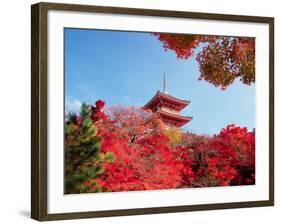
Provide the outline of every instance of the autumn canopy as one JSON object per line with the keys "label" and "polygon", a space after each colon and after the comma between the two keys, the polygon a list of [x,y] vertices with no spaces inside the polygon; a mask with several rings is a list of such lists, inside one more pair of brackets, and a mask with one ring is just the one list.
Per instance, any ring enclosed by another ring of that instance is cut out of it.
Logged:
{"label": "autumn canopy", "polygon": [[255,82],[255,38],[237,37],[209,36],[197,35],[191,35],[155,33],[154,35],[162,42],[165,50],[170,50],[174,51],[179,59],[187,59],[194,54],[198,48],[198,53],[195,55],[199,65],[200,75],[199,80],[205,80],[217,87],[224,89],[234,82],[237,79],[241,80],[244,84],[250,85]]}
{"label": "autumn canopy", "polygon": [[253,184],[255,180],[255,158],[254,154],[255,148],[255,133],[234,125],[229,125],[216,135],[212,136],[203,136],[190,133],[184,133],[177,129],[165,128],[165,124],[152,113],[139,108],[111,107],[103,110],[105,103],[99,99],[94,106],[83,104],[79,115],[70,114],[65,126],[65,193],[101,192],[164,189],[194,187],[200,187]]}

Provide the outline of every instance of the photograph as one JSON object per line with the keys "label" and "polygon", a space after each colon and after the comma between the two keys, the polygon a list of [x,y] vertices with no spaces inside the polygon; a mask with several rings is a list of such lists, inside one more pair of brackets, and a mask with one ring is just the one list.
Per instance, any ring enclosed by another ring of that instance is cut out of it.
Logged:
{"label": "photograph", "polygon": [[64,179],[64,194],[98,193],[152,190],[169,190],[187,188],[228,187],[246,185],[255,185],[255,139],[256,117],[255,56],[256,38],[244,36],[224,36],[184,33],[164,33],[118,30],[88,29],[65,27],[64,32]]}

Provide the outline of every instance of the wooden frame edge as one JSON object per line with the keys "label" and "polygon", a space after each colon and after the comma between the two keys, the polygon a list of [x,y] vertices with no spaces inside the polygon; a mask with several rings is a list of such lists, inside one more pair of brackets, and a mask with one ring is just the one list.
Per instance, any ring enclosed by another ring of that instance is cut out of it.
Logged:
{"label": "wooden frame edge", "polygon": [[273,206],[274,204],[274,189],[275,185],[274,176],[275,175],[274,170],[275,163],[274,158],[274,128],[274,74],[274,44],[275,40],[274,33],[274,18],[271,18],[271,19],[268,24],[269,24],[269,199],[272,203]]}
{"label": "wooden frame edge", "polygon": [[32,40],[31,49],[31,123],[31,218],[35,219],[39,221],[44,219],[47,215],[47,127],[47,53],[47,9],[40,4],[36,4],[31,6],[31,42]]}
{"label": "wooden frame edge", "polygon": [[39,30],[39,14],[38,5],[33,5],[31,9],[31,28],[32,26],[31,35],[31,93],[31,150],[31,217],[38,220],[39,214],[39,206],[38,206],[40,190],[34,186],[38,186],[39,169],[38,156],[39,140],[37,135],[36,137],[36,133],[39,128],[39,124],[38,119],[39,115],[39,111],[38,101],[39,103],[38,94],[38,72],[36,68],[40,67],[39,66],[39,59],[38,61],[39,56],[37,51],[39,44],[37,30]]}
{"label": "wooden frame edge", "polygon": [[260,207],[264,207],[273,206],[273,202],[269,200],[263,201],[240,202],[230,203],[208,204],[200,205],[180,206],[162,207],[134,209],[119,210],[101,211],[78,212],[70,213],[65,213],[49,214],[39,221],[45,221],[64,220],[75,219],[98,218],[108,217],[125,216],[131,216],[153,214],[177,213],[196,211],[221,210],[224,209],[234,209],[245,208]]}
{"label": "wooden frame edge", "polygon": [[[40,221],[89,218],[134,215],[154,214],[195,211],[254,207],[269,206],[274,206],[274,18],[268,17],[230,15],[179,11],[171,11],[150,9],[128,8],[100,6],[53,3],[49,3],[45,2],[35,4],[31,6],[31,83],[31,166],[31,218]],[[269,24],[269,80],[269,88],[270,90],[269,97],[270,106],[269,111],[270,117],[269,123],[270,127],[269,140],[269,145],[270,149],[269,156],[270,161],[269,174],[269,200],[261,201],[226,203],[180,206],[153,208],[148,208],[121,210],[83,212],[52,214],[48,214],[47,207],[47,125],[47,24],[47,14],[48,10],[61,10],[87,12],[93,12],[152,16],[160,16],[173,18],[197,18],[211,20],[220,20],[250,22],[256,22]]]}
{"label": "wooden frame edge", "polygon": [[152,16],[182,18],[186,18],[214,20],[223,20],[234,21],[249,22],[270,23],[273,19],[272,17],[258,16],[239,15],[229,14],[210,13],[198,12],[176,11],[154,9],[132,8],[120,7],[102,6],[90,5],[70,4],[58,3],[40,2],[39,5],[44,8],[48,10],[60,10],[82,12],[90,12],[107,13],[118,14],[148,16]]}

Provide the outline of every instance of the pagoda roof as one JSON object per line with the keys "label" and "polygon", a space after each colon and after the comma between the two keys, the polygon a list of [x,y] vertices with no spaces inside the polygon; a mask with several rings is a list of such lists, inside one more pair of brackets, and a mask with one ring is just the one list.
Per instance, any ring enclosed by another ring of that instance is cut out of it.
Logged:
{"label": "pagoda roof", "polygon": [[162,110],[158,110],[157,112],[159,115],[167,117],[172,118],[179,121],[188,121],[192,120],[193,117],[189,116],[183,116],[176,114],[167,112]]}
{"label": "pagoda roof", "polygon": [[162,100],[163,100],[172,104],[177,105],[180,109],[180,110],[187,106],[190,102],[190,101],[180,99],[172,96],[166,93],[165,93],[158,91],[157,92],[154,96],[144,107],[145,109],[152,108],[156,105]]}

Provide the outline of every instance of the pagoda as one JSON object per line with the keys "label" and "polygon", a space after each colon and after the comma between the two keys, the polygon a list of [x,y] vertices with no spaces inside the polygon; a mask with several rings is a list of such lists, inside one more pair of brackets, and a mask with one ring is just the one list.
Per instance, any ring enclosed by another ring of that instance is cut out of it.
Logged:
{"label": "pagoda", "polygon": [[164,71],[163,82],[163,92],[159,91],[155,94],[152,98],[144,107],[144,109],[149,109],[154,113],[156,113],[163,122],[170,127],[176,127],[180,128],[181,127],[187,123],[192,120],[192,117],[186,116],[181,116],[180,111],[190,104],[190,101],[179,99],[168,94],[167,90],[166,89],[166,76]]}

